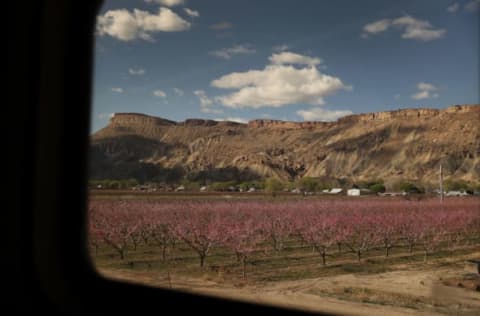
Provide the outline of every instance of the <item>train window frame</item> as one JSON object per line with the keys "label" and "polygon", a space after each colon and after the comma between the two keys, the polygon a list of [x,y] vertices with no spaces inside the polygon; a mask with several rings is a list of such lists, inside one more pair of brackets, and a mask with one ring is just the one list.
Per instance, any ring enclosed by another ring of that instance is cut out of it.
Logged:
{"label": "train window frame", "polygon": [[16,293],[20,311],[72,313],[94,312],[99,313],[133,312],[143,314],[153,310],[166,314],[170,309],[178,313],[189,312],[194,308],[197,313],[207,312],[215,314],[240,313],[311,314],[307,311],[256,304],[110,280],[97,273],[88,255],[87,232],[87,161],[89,144],[93,66],[94,29],[96,16],[102,1],[84,1],[36,1],[30,6],[21,3],[11,10],[11,17],[17,21],[23,16],[32,18],[9,34],[9,95],[17,96],[17,105],[12,109],[19,119],[6,122],[18,132],[7,145],[7,150],[16,150],[20,155],[15,158],[7,176],[14,182],[7,191],[14,201],[8,212],[11,220],[6,231],[14,237],[12,247],[16,249],[7,265],[21,277],[10,280],[15,288],[21,287]]}

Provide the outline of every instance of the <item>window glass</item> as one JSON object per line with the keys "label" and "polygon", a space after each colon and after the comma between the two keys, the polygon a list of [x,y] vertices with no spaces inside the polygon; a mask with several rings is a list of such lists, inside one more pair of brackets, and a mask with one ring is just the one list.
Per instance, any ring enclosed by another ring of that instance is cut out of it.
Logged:
{"label": "window glass", "polygon": [[447,314],[472,315],[479,310],[480,210],[480,134],[478,23],[480,0],[446,1],[300,1],[141,0],[135,1],[106,1],[96,20],[95,70],[89,175],[89,240],[92,262],[105,277],[155,286],[308,310],[360,315]]}

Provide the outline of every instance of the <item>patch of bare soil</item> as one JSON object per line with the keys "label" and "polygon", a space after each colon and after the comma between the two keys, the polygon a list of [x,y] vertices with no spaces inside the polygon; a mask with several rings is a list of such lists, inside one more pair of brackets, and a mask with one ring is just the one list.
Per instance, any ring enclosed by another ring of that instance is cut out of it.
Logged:
{"label": "patch of bare soil", "polygon": [[312,279],[255,284],[245,283],[236,286],[206,277],[197,279],[174,275],[167,276],[145,271],[113,270],[98,270],[105,277],[156,286],[241,300],[263,304],[275,305],[304,310],[328,312],[346,315],[366,315],[370,316],[385,315],[477,315],[480,310],[480,292],[468,290],[466,285],[462,287],[446,285],[452,280],[467,275],[463,263],[465,259],[480,257],[479,252],[464,257],[444,261],[435,264],[403,266],[403,269],[390,272],[366,275],[346,274]]}
{"label": "patch of bare soil", "polygon": [[475,274],[471,273],[458,277],[454,277],[443,280],[443,284],[448,286],[457,287],[468,289],[473,291],[480,292],[480,274]]}

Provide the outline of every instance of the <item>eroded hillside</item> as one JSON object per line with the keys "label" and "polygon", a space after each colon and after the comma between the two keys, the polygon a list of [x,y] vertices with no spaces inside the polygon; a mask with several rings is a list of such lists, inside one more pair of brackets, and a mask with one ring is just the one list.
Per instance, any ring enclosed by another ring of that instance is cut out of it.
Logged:
{"label": "eroded hillside", "polygon": [[117,113],[111,119],[109,124],[92,136],[91,172],[93,178],[144,177],[164,181],[182,174],[214,179],[233,177],[244,179],[273,176],[283,179],[293,179],[303,176],[358,180],[382,178],[389,182],[404,179],[425,182],[432,182],[438,180],[438,167],[441,161],[447,178],[477,181],[480,177],[480,105],[456,105],[442,110],[430,109],[408,109],[386,112],[352,115],[340,119],[336,122],[290,122],[270,120],[254,120],[246,124],[196,119],[177,122],[136,113]]}

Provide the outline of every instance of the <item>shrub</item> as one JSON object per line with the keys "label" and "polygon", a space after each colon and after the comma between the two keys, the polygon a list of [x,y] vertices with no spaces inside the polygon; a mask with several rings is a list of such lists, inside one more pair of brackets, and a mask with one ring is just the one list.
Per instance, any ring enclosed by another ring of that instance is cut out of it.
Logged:
{"label": "shrub", "polygon": [[184,179],[181,181],[181,185],[183,185],[186,191],[199,191],[200,187],[200,185],[199,183],[194,181],[189,181],[188,179]]}
{"label": "shrub", "polygon": [[470,189],[471,189],[468,182],[464,180],[451,180],[449,179],[444,181],[444,187],[446,191],[459,191],[463,190],[466,191]]}
{"label": "shrub", "polygon": [[384,185],[380,183],[378,183],[371,185],[369,188],[369,190],[375,193],[382,193],[386,191],[385,185]]}
{"label": "shrub", "polygon": [[298,186],[300,190],[311,192],[316,192],[319,188],[319,183],[316,179],[309,177],[302,177],[298,182]]}
{"label": "shrub", "polygon": [[268,178],[265,182],[265,190],[270,193],[274,196],[277,194],[275,193],[282,190],[284,186],[282,182],[276,178],[272,177],[270,178]]}
{"label": "shrub", "polygon": [[237,185],[235,181],[227,181],[225,182],[215,182],[210,185],[210,189],[213,191],[228,191],[230,187]]}
{"label": "shrub", "polygon": [[422,188],[420,188],[413,184],[408,182],[402,182],[399,187],[403,192],[412,193],[422,193],[424,192]]}

